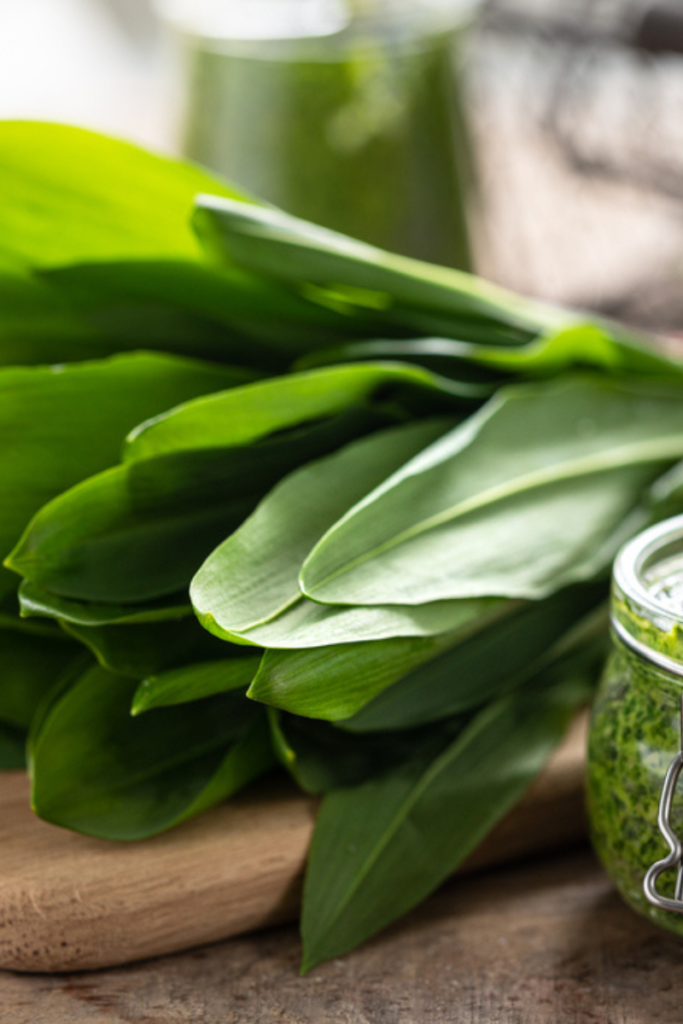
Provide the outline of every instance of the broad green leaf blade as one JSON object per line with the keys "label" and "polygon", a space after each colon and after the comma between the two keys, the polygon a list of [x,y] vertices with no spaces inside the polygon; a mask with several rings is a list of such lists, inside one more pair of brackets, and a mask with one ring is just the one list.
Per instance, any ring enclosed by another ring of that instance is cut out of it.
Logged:
{"label": "broad green leaf blade", "polygon": [[0,721],[19,730],[27,729],[41,700],[64,671],[81,653],[79,646],[58,633],[52,638],[27,634],[19,630],[0,629]]}
{"label": "broad green leaf blade", "polygon": [[185,703],[237,689],[245,692],[257,671],[261,656],[247,656],[228,658],[184,666],[144,679],[140,684],[132,702],[131,712],[135,715],[154,708]]}
{"label": "broad green leaf blade", "polygon": [[94,331],[83,320],[67,301],[46,284],[37,279],[31,271],[21,264],[7,263],[0,257],[0,366],[66,362],[76,359],[94,358],[110,353],[111,349],[104,351],[98,346]]}
{"label": "broad green leaf blade", "polygon": [[486,320],[492,327],[516,328],[533,336],[543,329],[571,321],[570,314],[521,299],[495,286],[461,272],[390,253],[294,217],[276,209],[253,206],[215,196],[200,196],[193,220],[198,233],[213,254],[265,275],[296,282],[332,288],[335,295],[363,309],[381,309],[384,320],[422,331],[425,325],[424,313],[451,318],[456,330],[469,320]]}
{"label": "broad green leaf blade", "polygon": [[[318,344],[356,334],[351,318],[305,300],[277,281],[266,281],[238,268],[211,267],[191,228],[190,216],[195,196],[200,190],[235,197],[235,189],[191,164],[159,157],[129,144],[72,127],[26,122],[3,122],[0,131],[0,364],[71,361],[133,348],[157,348],[228,361],[236,351],[252,365],[270,366],[273,355],[296,357]],[[274,343],[261,351],[259,339],[262,332]]]}
{"label": "broad green leaf blade", "polygon": [[133,145],[78,128],[37,122],[5,121],[0,126],[0,257],[16,259],[32,266],[52,267],[97,260],[172,258],[201,258],[201,251],[188,222],[195,197],[201,190],[233,197],[236,191],[193,165],[156,156]]}
{"label": "broad green leaf blade", "polygon": [[129,462],[179,451],[250,444],[270,434],[334,415],[353,406],[374,401],[378,404],[404,401],[412,390],[431,406],[432,415],[454,413],[462,403],[463,395],[459,387],[420,368],[397,364],[364,364],[318,370],[255,383],[199,401],[188,402],[185,406],[141,425],[130,434],[124,456]]}
{"label": "broad green leaf blade", "polygon": [[505,349],[484,343],[469,355],[479,367],[506,373],[534,377],[550,376],[571,369],[590,367],[621,375],[647,375],[679,381],[683,370],[683,361],[665,353],[656,347],[654,340],[636,333],[624,331],[615,324],[604,324],[598,321],[574,324],[536,339],[525,346]]}
{"label": "broad green leaf blade", "polygon": [[[25,580],[20,586],[18,592],[20,612],[21,616],[27,618],[44,616],[53,618],[79,626],[91,627],[174,621],[187,618],[192,615],[192,606],[188,603],[183,603],[180,599],[161,602],[151,602],[137,607],[130,605],[103,604],[82,602],[62,597]],[[23,622],[22,627],[35,624]]]}
{"label": "broad green leaf blade", "polygon": [[57,622],[41,622],[31,621],[17,617],[13,611],[4,612],[0,611],[0,629],[5,629],[13,631],[18,631],[27,635],[52,639],[59,637],[61,632]]}
{"label": "broad green leaf blade", "polygon": [[[350,318],[307,302],[280,283],[258,277],[235,267],[220,267],[194,260],[166,259],[89,263],[50,270],[34,275],[35,286],[41,286],[54,305],[60,303],[94,332],[98,345],[157,348],[240,365],[284,370],[292,359],[319,346],[358,334],[358,329]],[[25,303],[20,308],[25,317],[30,314]]]}
{"label": "broad green leaf blade", "polygon": [[517,385],[502,390],[485,408],[416,457],[348,513],[323,537],[302,567],[301,588],[310,598],[332,604],[408,604],[486,595],[539,598],[575,581],[589,578],[606,566],[621,523],[636,507],[646,486],[683,454],[683,391],[673,387],[572,377],[543,385]]}
{"label": "broad green leaf blade", "polygon": [[97,667],[89,670],[51,705],[31,742],[32,807],[45,820],[89,835],[118,840],[142,839],[174,826],[228,796],[268,769],[273,762],[265,714],[239,693],[231,693],[175,708],[162,708],[136,718],[130,715],[130,706],[138,684]]}
{"label": "broad green leaf blade", "polygon": [[101,666],[114,673],[137,679],[183,665],[220,657],[225,653],[224,645],[200,628],[195,618],[190,616],[184,619],[143,623],[86,626],[63,622],[65,632],[85,645],[94,655]]}
{"label": "broad green leaf blade", "polygon": [[249,690],[249,697],[268,705],[302,716],[334,721],[350,718],[383,691],[421,665],[461,644],[468,636],[489,626],[495,630],[497,621],[511,613],[515,606],[513,602],[491,602],[483,607],[475,602],[462,602],[467,612],[458,628],[448,633],[430,637],[404,637],[368,642],[351,642],[334,646],[297,650],[266,650],[259,670]]}
{"label": "broad green leaf blade", "polygon": [[683,361],[655,354],[646,339],[616,323],[597,319],[587,326],[579,315],[521,298],[467,274],[385,252],[274,209],[251,206],[232,200],[208,196],[199,198],[194,223],[207,248],[216,256],[272,278],[289,281],[311,300],[327,306],[344,308],[377,338],[401,330],[422,335],[436,335],[463,345],[458,354],[473,362],[500,371],[547,375],[567,366],[592,366],[632,373],[660,373],[680,378]]}
{"label": "broad green leaf blade", "polygon": [[577,705],[587,698],[586,668],[570,663],[534,692],[517,693],[483,710],[454,742],[427,764],[420,756],[379,778],[353,788],[341,789],[325,797],[316,825],[306,877],[302,923],[304,973],[322,961],[346,952],[416,905],[446,879],[521,796],[561,738]]}
{"label": "broad green leaf blade", "polygon": [[79,361],[132,350],[157,350],[274,372],[286,370],[291,360],[332,340],[355,336],[353,320],[308,303],[277,282],[261,280],[236,268],[220,268],[190,260],[158,260],[93,263],[37,272],[21,266],[3,265],[0,256],[0,365],[49,363]]}
{"label": "broad green leaf blade", "polygon": [[244,521],[265,494],[280,478],[303,462],[326,453],[367,430],[386,424],[370,410],[352,410],[325,423],[247,447],[186,451],[125,464],[96,475],[50,502],[34,517],[5,564],[35,584],[67,598],[113,604],[143,602],[177,594],[188,586],[193,575],[213,548]]}
{"label": "broad green leaf blade", "polygon": [[[230,386],[241,377],[240,373],[192,360],[162,355],[136,354],[69,366],[0,370],[0,551],[3,558],[16,543],[31,516],[50,499],[85,478],[117,462],[123,438],[135,424],[187,399]],[[6,570],[0,570],[0,599],[7,599],[16,588],[16,580]]]}
{"label": "broad green leaf blade", "polygon": [[[491,626],[474,634],[455,647],[418,666],[382,692],[353,717],[341,723],[344,728],[358,733],[410,729],[468,711],[508,692],[563,652],[571,629],[606,602],[609,587],[606,582],[570,588],[542,601],[524,605]],[[600,616],[599,629],[604,634],[606,624]]]}
{"label": "broad green leaf blade", "polygon": [[481,338],[464,341],[447,338],[389,339],[351,341],[337,347],[319,349],[302,358],[297,365],[299,369],[364,360],[398,360],[418,364],[446,377],[479,384],[491,393],[513,375],[533,378],[554,376],[566,370],[592,367],[613,374],[651,375],[680,379],[683,369],[683,362],[657,351],[652,341],[635,335],[615,337],[606,326],[587,322],[545,334],[525,344],[514,346],[493,344],[490,330],[482,329]]}
{"label": "broad green leaf blade", "polygon": [[283,713],[271,708],[268,712],[274,748],[279,760],[299,786],[307,792],[314,794],[324,793],[343,787],[358,785],[370,777],[385,773],[427,746],[432,749],[444,744],[444,736],[452,736],[462,728],[462,722],[450,721],[441,733],[414,730],[395,735],[365,736],[354,736],[324,722],[318,722]]}
{"label": "broad green leaf blade", "polygon": [[212,553],[193,579],[190,594],[196,613],[212,632],[230,639],[267,621],[302,600],[298,580],[301,565],[316,542],[347,510],[410,458],[446,431],[453,421],[429,421],[392,428],[354,442],[332,455],[309,464],[287,476],[264,499],[243,525]]}
{"label": "broad green leaf blade", "polygon": [[24,731],[15,728],[0,721],[0,771],[19,770],[26,768],[26,736]]}
{"label": "broad green leaf blade", "polygon": [[269,621],[238,633],[228,633],[214,623],[209,615],[202,617],[202,625],[216,635],[232,642],[286,651],[374,641],[390,640],[399,637],[432,637],[471,627],[475,622],[505,603],[497,598],[480,598],[465,600],[433,602],[421,605],[343,606],[322,605],[303,597]]}

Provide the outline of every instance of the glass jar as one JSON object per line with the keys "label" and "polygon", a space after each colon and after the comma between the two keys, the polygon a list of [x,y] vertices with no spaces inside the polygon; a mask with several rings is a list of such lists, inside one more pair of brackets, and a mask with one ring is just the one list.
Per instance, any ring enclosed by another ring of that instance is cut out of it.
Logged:
{"label": "glass jar", "polygon": [[683,765],[682,742],[683,658],[683,516],[677,516],[643,532],[623,548],[614,565],[612,598],[613,653],[608,661],[593,709],[589,741],[588,772],[588,804],[593,843],[602,862],[627,903],[664,927],[683,936],[683,850],[679,837],[683,837],[683,789],[676,786]]}
{"label": "glass jar", "polygon": [[219,172],[250,193],[297,215],[395,252],[471,270],[471,250],[466,208],[471,197],[470,149],[461,108],[458,46],[476,0],[161,0],[166,17],[180,31],[186,58],[186,106],[181,144],[185,155]]}

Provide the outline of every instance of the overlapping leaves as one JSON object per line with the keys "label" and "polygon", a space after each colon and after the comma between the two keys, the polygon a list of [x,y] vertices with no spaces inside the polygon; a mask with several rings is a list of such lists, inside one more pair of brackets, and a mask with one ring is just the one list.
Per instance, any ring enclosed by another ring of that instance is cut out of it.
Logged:
{"label": "overlapping leaves", "polygon": [[0,126],[0,539],[9,568],[0,578],[0,768],[22,764],[27,730],[34,807],[46,820],[93,835],[129,841],[169,828],[233,793],[279,761],[303,789],[325,795],[311,854],[303,911],[304,968],[348,950],[425,896],[453,870],[524,790],[561,735],[573,710],[589,697],[603,651],[608,564],[621,541],[655,516],[680,511],[683,440],[683,367],[628,330],[519,298],[460,273],[394,256],[244,200],[199,170],[73,128],[14,124]]}

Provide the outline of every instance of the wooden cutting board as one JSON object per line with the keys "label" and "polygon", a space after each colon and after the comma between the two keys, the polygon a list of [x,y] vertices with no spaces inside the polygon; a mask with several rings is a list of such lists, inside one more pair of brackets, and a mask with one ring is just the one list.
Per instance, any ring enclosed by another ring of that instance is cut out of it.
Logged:
{"label": "wooden cutting board", "polygon": [[[316,803],[283,783],[262,785],[169,833],[132,845],[85,838],[44,823],[33,816],[28,804],[28,781],[24,773],[0,774],[0,967],[24,972],[71,971],[112,966],[193,947],[296,918],[298,912],[305,859],[313,828]],[[523,800],[494,831],[461,870],[469,870],[570,844],[586,835],[583,784],[586,720],[579,719],[541,776],[534,783]]]}

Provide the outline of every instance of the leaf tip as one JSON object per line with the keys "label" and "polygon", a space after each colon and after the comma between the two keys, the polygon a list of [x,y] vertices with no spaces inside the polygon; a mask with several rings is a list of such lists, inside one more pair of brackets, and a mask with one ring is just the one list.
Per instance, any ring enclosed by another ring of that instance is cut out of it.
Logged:
{"label": "leaf tip", "polygon": [[321,959],[309,956],[304,950],[301,961],[299,973],[300,977],[305,977],[312,970],[322,962]]}
{"label": "leaf tip", "polygon": [[130,709],[130,713],[131,717],[136,717],[153,707],[153,702],[150,698],[149,693],[149,689],[150,680],[146,679],[140,683],[133,696]]}

